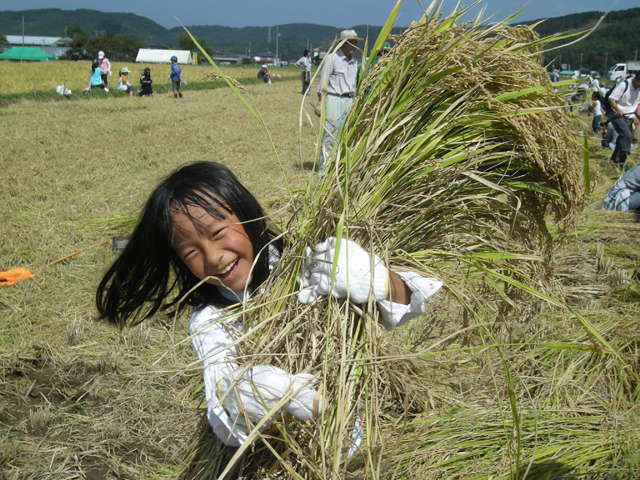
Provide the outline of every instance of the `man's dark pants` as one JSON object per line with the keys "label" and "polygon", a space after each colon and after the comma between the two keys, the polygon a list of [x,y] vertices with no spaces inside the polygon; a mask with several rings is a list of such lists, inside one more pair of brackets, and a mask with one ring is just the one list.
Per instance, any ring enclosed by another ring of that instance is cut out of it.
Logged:
{"label": "man's dark pants", "polygon": [[632,133],[632,128],[633,120],[626,117],[622,117],[612,116],[611,123],[614,129],[618,134],[615,150],[613,152],[610,159],[614,164],[624,164],[628,155],[630,154]]}

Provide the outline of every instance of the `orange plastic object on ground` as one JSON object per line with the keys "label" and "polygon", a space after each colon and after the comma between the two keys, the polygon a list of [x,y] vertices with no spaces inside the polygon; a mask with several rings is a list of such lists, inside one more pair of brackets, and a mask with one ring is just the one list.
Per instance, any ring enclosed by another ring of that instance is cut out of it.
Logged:
{"label": "orange plastic object on ground", "polygon": [[10,286],[20,281],[27,279],[33,278],[33,274],[29,270],[22,268],[17,268],[4,272],[0,272],[0,287]]}
{"label": "orange plastic object on ground", "polygon": [[0,272],[0,287],[7,287],[23,280],[33,278],[33,274],[40,270],[53,265],[98,246],[108,243],[109,240],[104,240],[96,244],[78,251],[49,263],[45,266],[34,269],[33,272],[23,268],[14,269],[4,272]]}

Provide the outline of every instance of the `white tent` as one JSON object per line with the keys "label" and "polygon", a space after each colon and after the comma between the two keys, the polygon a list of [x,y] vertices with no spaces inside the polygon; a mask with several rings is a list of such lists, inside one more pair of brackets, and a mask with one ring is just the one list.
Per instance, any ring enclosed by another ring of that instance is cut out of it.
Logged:
{"label": "white tent", "polygon": [[170,63],[170,58],[173,56],[177,56],[179,64],[192,64],[192,56],[190,51],[182,50],[171,50],[149,49],[139,49],[136,59],[136,62],[141,63]]}

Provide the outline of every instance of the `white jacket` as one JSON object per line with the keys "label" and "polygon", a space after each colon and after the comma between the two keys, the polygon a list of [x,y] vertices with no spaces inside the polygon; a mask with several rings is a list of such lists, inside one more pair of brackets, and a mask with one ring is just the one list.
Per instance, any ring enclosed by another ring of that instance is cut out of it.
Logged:
{"label": "white jacket", "polygon": [[[205,305],[195,308],[190,320],[189,327],[193,346],[203,368],[207,416],[215,434],[222,442],[230,446],[240,446],[247,439],[248,431],[244,426],[235,424],[219,401],[217,389],[218,382],[237,367],[234,361],[235,349],[232,345],[236,339],[236,333],[242,330],[242,320],[238,318],[233,309],[221,309],[213,305]],[[437,280],[423,277],[415,273],[403,272],[396,272],[413,293],[409,305],[405,305],[384,301],[378,303],[384,327],[391,330],[426,312],[425,301],[441,287],[442,283]],[[242,298],[243,292],[235,292],[235,296],[227,290],[220,288],[220,293],[231,300]],[[270,249],[270,263],[272,269],[277,262],[279,255],[275,249]]]}

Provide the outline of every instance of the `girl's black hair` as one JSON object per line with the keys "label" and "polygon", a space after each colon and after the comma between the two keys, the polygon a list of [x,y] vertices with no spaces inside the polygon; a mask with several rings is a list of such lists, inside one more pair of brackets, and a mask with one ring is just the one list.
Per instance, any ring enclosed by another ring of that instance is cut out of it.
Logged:
{"label": "girl's black hair", "polygon": [[601,100],[601,93],[598,91],[594,91],[593,93],[592,91],[592,96],[597,100]]}
{"label": "girl's black hair", "polygon": [[99,66],[99,61],[95,59],[94,59],[92,63],[91,71],[94,72],[95,72],[96,68],[100,67]]}
{"label": "girl's black hair", "polygon": [[[135,325],[152,316],[159,310],[177,305],[179,311],[189,305],[211,303],[221,307],[235,303],[222,296],[216,286],[206,283],[201,284],[181,304],[177,302],[201,281],[190,271],[176,253],[172,245],[174,232],[172,213],[179,211],[188,215],[188,207],[193,206],[201,207],[211,215],[221,219],[234,213],[241,222],[251,242],[254,255],[258,257],[253,269],[250,287],[254,292],[269,276],[269,254],[267,245],[271,243],[281,252],[282,241],[273,241],[275,234],[267,227],[264,212],[257,201],[228,168],[214,162],[199,162],[178,169],[168,177],[155,189],[144,208],[141,218],[123,251],[101,280],[96,293],[96,304],[101,317],[121,327],[130,324]],[[196,218],[190,217],[196,227],[201,227]],[[167,302],[169,296],[174,298]]]}

